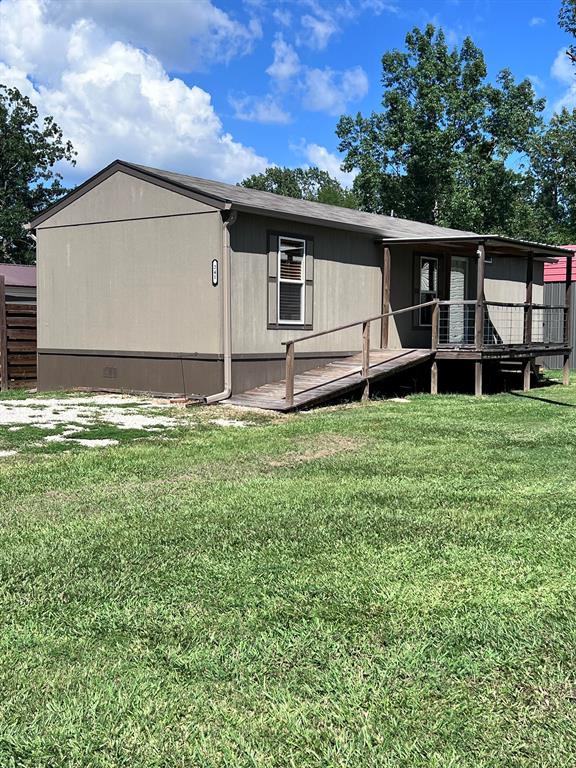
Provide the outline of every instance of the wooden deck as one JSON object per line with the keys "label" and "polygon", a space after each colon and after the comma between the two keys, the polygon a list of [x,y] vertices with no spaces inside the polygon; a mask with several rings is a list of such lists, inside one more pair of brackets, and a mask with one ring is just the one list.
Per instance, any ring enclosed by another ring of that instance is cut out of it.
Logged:
{"label": "wooden deck", "polygon": [[[285,412],[317,405],[361,387],[365,381],[362,375],[362,352],[295,375],[294,383],[294,402],[292,406],[286,406],[284,380],[264,385],[240,394],[234,395],[226,402],[230,404]],[[368,381],[377,381],[431,359],[435,353],[427,349],[414,349],[384,350],[370,350],[370,364]]]}
{"label": "wooden deck", "polygon": [[487,345],[477,350],[472,346],[450,347],[446,345],[438,348],[436,355],[436,360],[466,360],[475,361],[498,360],[524,360],[528,358],[542,357],[552,355],[559,355],[570,354],[571,348],[564,344],[548,344],[533,343],[529,344],[517,344],[507,345],[503,344]]}

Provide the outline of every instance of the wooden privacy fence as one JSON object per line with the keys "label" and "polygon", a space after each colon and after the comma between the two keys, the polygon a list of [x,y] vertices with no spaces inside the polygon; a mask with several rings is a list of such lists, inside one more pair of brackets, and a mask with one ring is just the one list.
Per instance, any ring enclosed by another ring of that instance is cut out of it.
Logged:
{"label": "wooden privacy fence", "polygon": [[35,386],[37,374],[37,320],[36,303],[19,303],[11,301],[6,301],[5,278],[0,275],[0,389],[4,391],[10,388],[30,387]]}

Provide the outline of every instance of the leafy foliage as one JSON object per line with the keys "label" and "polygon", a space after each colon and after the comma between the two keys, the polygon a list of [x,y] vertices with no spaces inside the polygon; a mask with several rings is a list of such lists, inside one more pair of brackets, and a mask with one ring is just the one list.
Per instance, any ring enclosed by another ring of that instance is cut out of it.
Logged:
{"label": "leafy foliage", "polygon": [[55,164],[61,161],[67,161],[74,165],[75,154],[71,142],[64,139],[62,131],[51,116],[45,117],[39,125],[39,112],[30,100],[15,88],[0,86],[0,260],[13,263],[30,263],[34,261],[34,244],[23,226],[39,211],[58,200],[67,190],[61,185],[62,175],[54,171]]}
{"label": "leafy foliage", "polygon": [[[562,0],[562,3],[559,15],[559,23],[562,28],[576,39],[576,0]],[[576,63],[576,43],[569,45],[568,54],[575,65]]]}
{"label": "leafy foliage", "polygon": [[487,70],[482,52],[467,37],[460,49],[449,50],[443,32],[430,24],[423,30],[415,29],[406,36],[406,52],[395,50],[385,53],[382,60],[383,110],[367,116],[343,116],[336,127],[341,149],[345,154],[344,169],[360,169],[354,187],[363,209],[384,213],[394,210],[397,215],[422,221],[478,231],[509,231],[514,225],[516,196],[523,186],[519,171],[510,167],[510,161],[527,155],[533,137],[540,127],[544,100],[537,99],[528,79],[516,84],[510,70],[501,71],[494,86],[486,81]]}
{"label": "leafy foliage", "polygon": [[286,196],[339,206],[353,208],[358,207],[358,202],[354,193],[342,187],[340,183],[326,172],[316,167],[306,168],[269,167],[264,173],[252,175],[241,182],[241,186]]}
{"label": "leafy foliage", "polygon": [[576,110],[570,111],[564,109],[559,113],[554,115],[545,131],[534,140],[531,155],[531,173],[533,188],[533,206],[535,223],[539,230],[540,236],[552,242],[574,242],[576,231]]}

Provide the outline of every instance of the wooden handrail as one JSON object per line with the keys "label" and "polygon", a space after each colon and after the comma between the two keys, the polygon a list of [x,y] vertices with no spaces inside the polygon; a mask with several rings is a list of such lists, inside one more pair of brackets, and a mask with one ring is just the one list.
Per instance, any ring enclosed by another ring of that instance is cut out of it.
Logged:
{"label": "wooden handrail", "polygon": [[383,318],[417,310],[429,306],[436,304],[438,300],[434,300],[427,302],[377,315],[322,331],[317,332],[291,340],[280,342],[284,346],[297,343],[354,327],[375,321]]}
{"label": "wooden handrail", "polygon": [[[447,306],[474,305],[476,304],[476,300],[441,300],[438,302],[440,306]],[[523,308],[529,306],[527,303],[522,303],[500,302],[485,300],[484,304],[488,306],[514,307]],[[534,309],[565,309],[564,305],[557,305],[533,303],[529,305]]]}
{"label": "wooden handrail", "polygon": [[[362,378],[367,381],[370,365],[370,323],[383,318],[414,311],[427,306],[434,306],[437,311],[438,299],[434,300],[416,305],[384,313],[323,331],[310,334],[299,338],[281,342],[286,348],[285,371],[285,397],[286,405],[290,407],[294,404],[295,357],[294,350],[296,343],[354,327],[361,325],[363,329],[362,360]],[[364,394],[367,396],[367,387]],[[438,313],[434,316],[438,319]]]}

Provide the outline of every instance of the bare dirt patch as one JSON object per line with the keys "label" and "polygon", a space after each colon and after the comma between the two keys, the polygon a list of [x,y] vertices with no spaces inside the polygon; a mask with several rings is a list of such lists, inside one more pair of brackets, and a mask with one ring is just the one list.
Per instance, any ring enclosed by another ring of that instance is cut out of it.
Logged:
{"label": "bare dirt patch", "polygon": [[328,433],[313,439],[307,438],[296,441],[295,448],[278,459],[269,460],[268,466],[275,467],[289,467],[295,464],[327,458],[332,456],[357,450],[364,446],[367,441],[363,439],[354,438]]}

